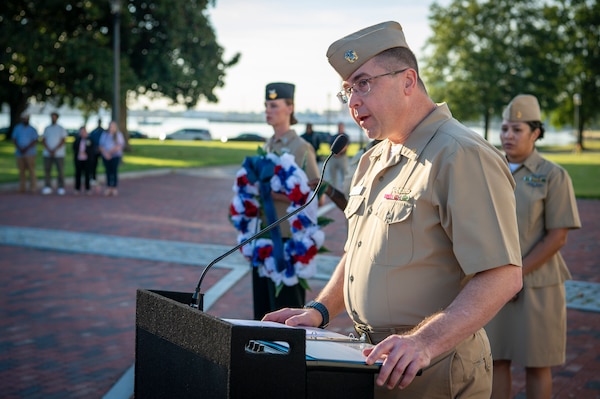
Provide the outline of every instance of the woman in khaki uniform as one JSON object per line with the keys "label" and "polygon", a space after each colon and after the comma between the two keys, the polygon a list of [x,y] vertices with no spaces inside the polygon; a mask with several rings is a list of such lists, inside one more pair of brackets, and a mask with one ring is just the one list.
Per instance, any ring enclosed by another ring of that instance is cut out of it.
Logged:
{"label": "woman in khaki uniform", "polygon": [[[314,148],[290,127],[298,122],[294,115],[294,97],[295,85],[288,83],[277,82],[266,85],[265,104],[266,122],[273,127],[274,134],[267,141],[263,147],[265,151],[280,155],[287,153],[294,155],[296,164],[303,169],[309,180],[319,178],[319,173]],[[300,283],[293,286],[284,286],[279,293],[275,296],[276,286],[269,277],[260,277],[257,268],[253,268],[253,286],[254,318],[259,320],[268,312],[288,306],[302,306],[305,302],[305,290]],[[277,219],[283,217],[287,212],[290,202],[286,195],[272,192],[271,195],[276,212]],[[285,222],[280,227],[281,236],[284,240],[291,236],[289,223]],[[265,226],[273,221],[265,221]]]}
{"label": "woman in khaki uniform", "polygon": [[564,169],[540,156],[535,147],[535,141],[543,137],[544,131],[537,99],[531,95],[517,95],[504,111],[500,139],[516,183],[515,191],[520,244],[523,256],[523,290],[508,303],[486,327],[491,344],[494,363],[493,399],[509,398],[511,394],[511,361],[526,367],[526,395],[528,399],[550,398],[552,389],[551,367],[564,363],[566,347],[566,306],[564,282],[571,277],[559,250],[566,242],[568,230],[581,227],[570,177]]}

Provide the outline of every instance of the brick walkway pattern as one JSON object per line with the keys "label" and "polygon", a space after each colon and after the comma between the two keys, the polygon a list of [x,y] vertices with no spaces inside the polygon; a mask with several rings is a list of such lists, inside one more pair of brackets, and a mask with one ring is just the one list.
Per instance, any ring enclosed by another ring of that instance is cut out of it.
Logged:
{"label": "brick walkway pattern", "polygon": [[[122,177],[119,197],[67,195],[63,197],[20,194],[6,188],[0,194],[0,362],[0,397],[5,398],[116,398],[113,387],[132,366],[134,355],[136,289],[141,288],[193,292],[204,265],[235,243],[236,232],[227,220],[227,211],[232,192],[234,168],[216,168],[201,170],[185,170]],[[566,365],[553,369],[555,398],[600,398],[600,312],[568,309],[568,348]],[[212,296],[208,313],[225,318],[252,318],[250,278],[237,253],[209,272],[204,282],[205,290],[216,290],[221,283],[228,288]],[[598,268],[600,261],[600,201],[579,200],[578,205],[585,228],[571,233],[563,252],[576,281],[600,283]],[[346,230],[342,212],[333,208],[327,215],[336,221],[324,229],[327,236],[326,245],[330,252],[329,261],[342,253]],[[525,398],[523,372],[515,368],[514,394],[519,399]],[[338,316],[331,324],[332,329],[345,333],[352,331],[347,316]],[[317,278],[309,282],[312,288],[309,297],[313,297],[325,283],[324,279]]]}

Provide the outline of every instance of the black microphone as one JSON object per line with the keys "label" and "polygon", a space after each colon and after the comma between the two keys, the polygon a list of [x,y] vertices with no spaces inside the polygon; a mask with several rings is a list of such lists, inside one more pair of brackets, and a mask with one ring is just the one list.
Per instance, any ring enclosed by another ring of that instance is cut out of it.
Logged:
{"label": "black microphone", "polygon": [[202,312],[204,305],[204,293],[201,292],[201,285],[208,271],[217,263],[250,242],[263,235],[306,208],[314,199],[317,195],[323,182],[325,169],[328,162],[331,157],[340,153],[347,145],[349,140],[346,135],[339,135],[332,144],[330,153],[324,162],[321,171],[321,175],[312,195],[306,203],[272,223],[260,231],[229,250],[209,263],[204,269],[198,282],[195,292],[192,297],[192,302],[190,306],[197,308]]}

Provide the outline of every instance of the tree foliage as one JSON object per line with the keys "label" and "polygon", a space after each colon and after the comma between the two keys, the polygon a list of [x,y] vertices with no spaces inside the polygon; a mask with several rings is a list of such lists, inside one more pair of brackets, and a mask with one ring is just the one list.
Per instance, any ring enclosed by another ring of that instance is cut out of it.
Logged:
{"label": "tree foliage", "polygon": [[224,86],[225,69],[237,63],[239,55],[227,62],[223,62],[223,50],[217,43],[213,29],[204,13],[208,2],[192,0],[173,2],[164,0],[149,4],[138,0],[138,5],[130,3],[127,16],[128,29],[137,40],[129,42],[124,50],[138,79],[137,92],[150,95],[157,94],[166,96],[178,103],[193,107],[201,97],[211,102],[217,101],[212,89]]}
{"label": "tree foliage", "polygon": [[[57,105],[67,104],[78,107],[85,112],[97,111],[99,107],[112,103],[113,55],[113,17],[109,1],[94,2],[89,0],[19,0],[1,3],[0,8],[0,80],[0,102],[10,105],[12,127],[31,99],[40,103],[51,102]],[[224,86],[225,71],[239,61],[239,53],[226,62],[223,58],[224,49],[218,44],[207,13],[207,7],[214,4],[214,0],[190,0],[173,2],[169,0],[121,0],[121,44],[120,67],[121,97],[124,105],[127,93],[167,97],[174,103],[192,107],[202,100],[217,102],[213,89]]]}
{"label": "tree foliage", "polygon": [[574,108],[574,94],[579,94],[581,99],[578,124],[575,128],[578,132],[578,144],[583,148],[583,128],[599,121],[600,111],[596,105],[600,96],[600,7],[597,0],[568,0],[558,1],[547,8],[547,21],[559,32],[560,38],[558,45],[561,55],[562,65],[560,77],[558,81],[557,101],[559,105],[552,117],[552,121],[559,125],[571,124],[573,120]]}
{"label": "tree foliage", "polygon": [[[431,8],[430,18],[433,35],[427,42],[427,47],[430,51],[426,60],[424,74],[427,79],[432,96],[437,100],[446,101],[450,104],[456,116],[465,120],[483,120],[486,138],[491,118],[498,117],[511,98],[520,93],[531,93],[538,97],[543,111],[549,113],[554,110],[569,109],[572,116],[572,104],[566,101],[582,84],[575,83],[585,75],[589,84],[591,76],[598,80],[598,58],[594,61],[576,56],[583,51],[575,47],[586,42],[588,51],[598,51],[598,8],[595,1],[571,0],[550,3],[541,1],[521,0],[454,0],[446,8],[434,3]],[[574,70],[580,71],[580,78],[573,77]]]}

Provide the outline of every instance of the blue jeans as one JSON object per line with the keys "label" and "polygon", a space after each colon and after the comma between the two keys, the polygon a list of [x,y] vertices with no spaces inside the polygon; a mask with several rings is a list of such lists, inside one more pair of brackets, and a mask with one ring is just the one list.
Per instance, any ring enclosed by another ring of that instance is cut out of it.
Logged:
{"label": "blue jeans", "polygon": [[105,168],[106,174],[106,183],[108,187],[112,187],[116,188],[118,184],[118,167],[121,161],[121,157],[112,157],[111,159],[107,159],[103,158],[103,163]]}

